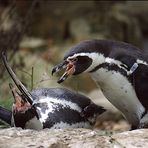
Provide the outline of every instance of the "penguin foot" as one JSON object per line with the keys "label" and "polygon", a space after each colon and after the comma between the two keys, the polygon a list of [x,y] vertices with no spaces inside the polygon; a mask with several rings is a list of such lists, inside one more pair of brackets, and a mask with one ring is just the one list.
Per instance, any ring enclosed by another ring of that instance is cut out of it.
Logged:
{"label": "penguin foot", "polygon": [[138,126],[139,129],[144,128],[148,128],[148,113],[146,111],[146,113],[140,121],[139,128]]}

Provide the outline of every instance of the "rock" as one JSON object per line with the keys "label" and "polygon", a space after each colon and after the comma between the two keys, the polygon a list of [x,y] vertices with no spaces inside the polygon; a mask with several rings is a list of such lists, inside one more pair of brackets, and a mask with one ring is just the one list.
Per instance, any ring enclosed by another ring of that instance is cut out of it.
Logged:
{"label": "rock", "polygon": [[78,129],[53,129],[55,130],[45,129],[40,131],[28,130],[23,130],[19,128],[7,128],[9,129],[4,129],[0,130],[0,147],[3,148],[55,148],[80,148],[78,147],[87,148],[94,148],[98,147],[103,148],[110,148],[114,147],[119,148],[128,147],[133,148],[137,148],[139,147],[144,148],[148,147],[148,129],[144,129],[132,131],[129,131],[121,133],[116,133],[110,134],[104,131],[98,130]]}
{"label": "rock", "polygon": [[118,134],[116,134],[112,136],[112,140],[122,147],[123,148],[123,147],[126,148],[126,147],[129,148],[144,148],[148,147],[148,129],[141,129],[139,130],[129,131]]}
{"label": "rock", "polygon": [[94,129],[108,130],[113,131],[111,130],[115,131],[120,132],[126,131],[130,129],[130,125],[126,122],[128,121],[123,120],[123,119],[118,121],[110,120],[103,120],[105,121],[100,120],[99,116],[98,118],[95,125]]}
{"label": "rock", "polygon": [[[103,143],[103,146],[106,146],[108,142],[107,137],[99,137],[95,131],[84,129],[72,129],[74,130],[69,129],[61,130],[63,129],[52,130],[46,129],[41,131],[25,130],[18,129],[12,128],[8,128],[10,129],[5,129],[0,131],[0,147],[5,148],[24,148],[28,147],[33,148],[58,148],[69,148],[67,147],[75,148],[80,147],[80,144],[83,147],[90,147],[94,148],[98,146],[99,146],[99,141]],[[8,141],[10,142],[5,142]]]}
{"label": "rock", "polygon": [[112,128],[113,131],[126,131],[130,129],[130,125],[126,122],[128,121],[122,120],[121,120],[116,123],[118,124],[114,124]]}

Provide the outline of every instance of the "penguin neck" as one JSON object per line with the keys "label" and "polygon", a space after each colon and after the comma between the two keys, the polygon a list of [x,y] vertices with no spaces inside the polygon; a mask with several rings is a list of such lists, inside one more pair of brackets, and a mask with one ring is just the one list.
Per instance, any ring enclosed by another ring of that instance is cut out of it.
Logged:
{"label": "penguin neck", "polygon": [[33,117],[33,118],[26,122],[25,127],[25,129],[32,129],[39,130],[43,129],[43,125],[40,121],[39,118],[38,120],[36,116]]}
{"label": "penguin neck", "polygon": [[102,64],[105,63],[106,59],[107,58],[103,55],[105,54],[94,52],[92,53],[85,53],[85,56],[88,56],[91,60],[92,58],[92,63],[89,67],[89,68],[84,71],[86,72],[90,72],[97,67]]}
{"label": "penguin neck", "polygon": [[42,126],[37,116],[37,113],[35,108],[33,107],[32,107],[24,112],[13,112],[12,121],[13,119],[14,125],[14,126],[23,128],[24,129],[41,129],[42,127]]}

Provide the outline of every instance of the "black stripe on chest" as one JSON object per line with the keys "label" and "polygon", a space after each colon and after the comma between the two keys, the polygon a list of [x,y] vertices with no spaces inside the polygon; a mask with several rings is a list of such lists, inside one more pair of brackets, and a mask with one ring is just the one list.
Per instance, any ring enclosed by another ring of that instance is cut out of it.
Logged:
{"label": "black stripe on chest", "polygon": [[78,111],[68,108],[70,107],[65,108],[64,109],[62,105],[59,105],[57,109],[54,112],[48,113],[48,117],[44,123],[43,124],[44,127],[49,128],[50,128],[56,124],[62,122],[70,125],[82,122],[88,122],[86,118],[80,116],[80,113]]}

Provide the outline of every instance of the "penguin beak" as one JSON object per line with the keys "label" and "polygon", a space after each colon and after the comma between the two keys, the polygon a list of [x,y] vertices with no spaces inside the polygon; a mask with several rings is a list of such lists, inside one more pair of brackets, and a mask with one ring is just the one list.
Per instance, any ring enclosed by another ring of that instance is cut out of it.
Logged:
{"label": "penguin beak", "polygon": [[55,66],[52,70],[52,75],[55,73],[57,73],[63,69],[65,69],[67,67],[68,63],[66,60],[61,63]]}
{"label": "penguin beak", "polygon": [[33,99],[30,93],[26,88],[17,77],[16,75],[11,68],[8,63],[7,60],[5,52],[2,52],[2,58],[4,65],[8,72],[11,77],[18,88],[21,93],[28,102],[32,105],[33,103]]}
{"label": "penguin beak", "polygon": [[24,96],[19,93],[18,92],[14,86],[10,83],[9,86],[12,92],[14,99],[13,111],[14,113],[19,112],[24,112],[28,110],[30,107],[31,109],[31,104],[23,97]]}
{"label": "penguin beak", "polygon": [[57,82],[60,83],[61,83],[67,79],[68,77],[69,76],[73,74],[74,74],[75,70],[75,61],[72,61],[68,60],[70,61],[65,60],[65,61],[55,66],[52,71],[52,76],[55,72],[56,73],[64,69],[65,69],[65,72],[64,73]]}

